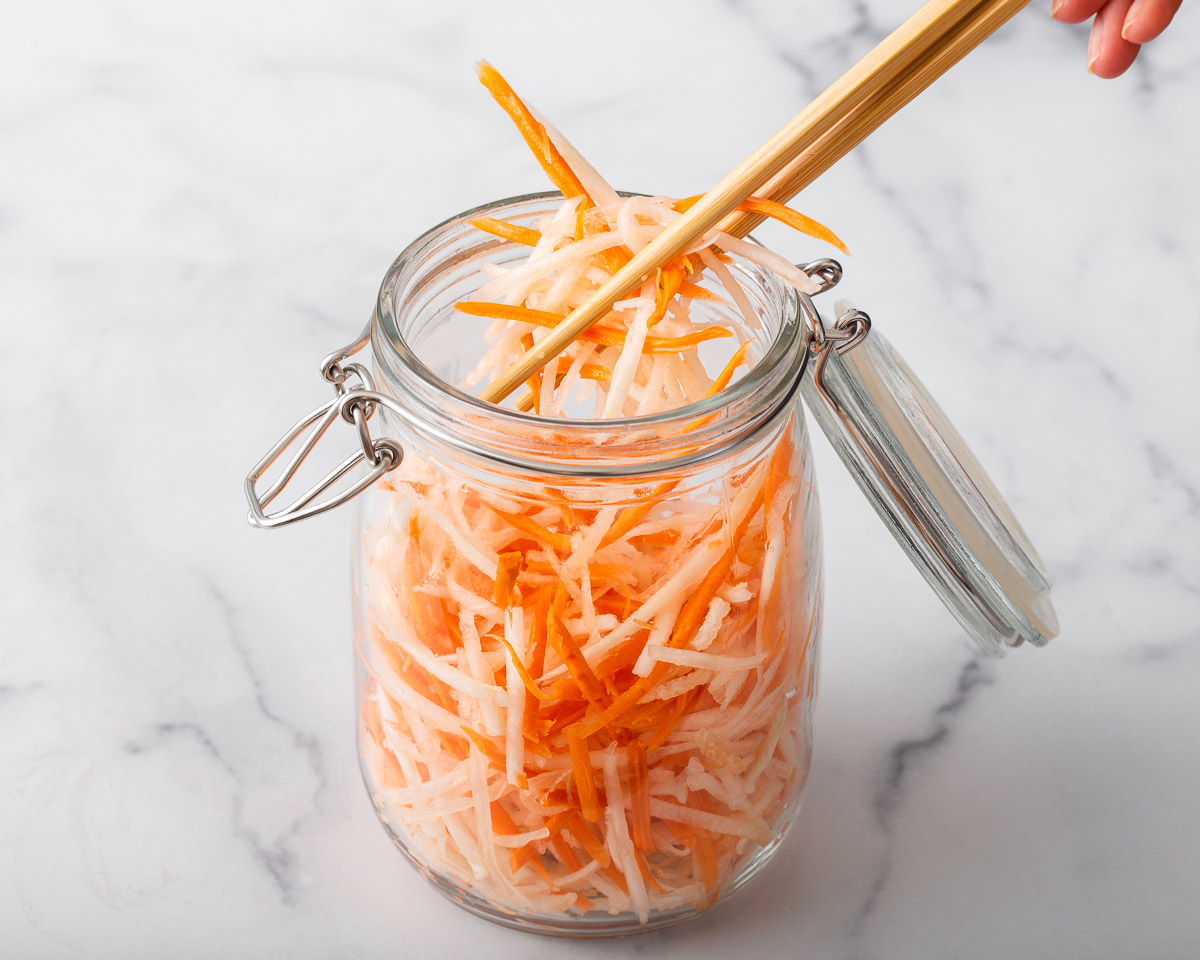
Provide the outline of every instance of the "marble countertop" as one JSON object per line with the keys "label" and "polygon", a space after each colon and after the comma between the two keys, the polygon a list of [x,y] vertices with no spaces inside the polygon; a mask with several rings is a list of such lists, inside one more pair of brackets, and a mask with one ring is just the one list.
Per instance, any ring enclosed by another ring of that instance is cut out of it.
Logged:
{"label": "marble countertop", "polygon": [[[79,1],[10,10],[0,45],[0,311],[4,332],[0,475],[0,951],[6,957],[524,957],[1180,958],[1200,955],[1200,828],[1200,417],[1195,399],[1200,356],[1199,5],[1186,3],[1176,26],[1119,82],[1085,74],[1086,29],[1053,24],[1040,1],[808,191],[797,205],[835,226],[853,249],[844,287],[916,366],[1007,494],[1054,576],[1062,636],[995,661],[977,652],[890,540],[822,439],[817,444],[827,542],[826,626],[816,754],[805,811],[776,861],[735,900],[684,928],[605,944],[561,944],[492,927],[441,900],[387,843],[355,767],[346,513],[265,534],[246,525],[241,479],[277,434],[326,395],[316,363],[360,328],[389,261],[423,229],[462,208],[544,186],[523,148],[472,76],[472,59],[489,57],[621,187],[682,195],[704,190],[914,7],[900,0],[559,5]],[[770,234],[793,259],[817,255],[810,244]]]}

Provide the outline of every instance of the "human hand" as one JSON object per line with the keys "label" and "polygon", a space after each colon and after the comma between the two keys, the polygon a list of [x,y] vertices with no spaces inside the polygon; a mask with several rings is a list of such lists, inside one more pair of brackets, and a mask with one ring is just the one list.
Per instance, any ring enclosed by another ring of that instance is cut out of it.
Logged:
{"label": "human hand", "polygon": [[1054,0],[1050,15],[1061,22],[1075,24],[1095,16],[1088,46],[1088,71],[1102,78],[1113,78],[1125,72],[1135,59],[1142,44],[1154,39],[1166,28],[1183,0]]}

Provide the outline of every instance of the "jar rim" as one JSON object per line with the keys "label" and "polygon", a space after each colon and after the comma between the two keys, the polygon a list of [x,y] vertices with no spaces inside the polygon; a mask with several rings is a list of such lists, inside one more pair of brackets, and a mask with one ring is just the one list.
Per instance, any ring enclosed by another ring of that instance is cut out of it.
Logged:
{"label": "jar rim", "polygon": [[[638,416],[606,419],[550,418],[490,404],[438,376],[409,344],[397,316],[397,301],[414,272],[443,250],[454,231],[483,216],[499,217],[504,210],[563,200],[561,192],[549,191],[514,196],[479,205],[435,224],[410,243],[390,265],[380,286],[371,327],[371,344],[376,367],[403,402],[403,409],[388,406],[412,426],[457,448],[519,469],[575,475],[655,473],[681,466],[689,466],[719,456],[792,403],[809,360],[811,329],[802,319],[801,293],[772,273],[733,255],[742,282],[749,280],[780,302],[781,316],[761,358],[743,376],[718,393],[665,411]],[[471,440],[458,432],[468,422],[482,434]],[[688,448],[677,456],[661,456],[673,443]],[[578,453],[564,457],[564,448],[591,448],[592,456]],[[484,242],[490,250],[510,244],[489,236]],[[538,433],[553,435],[549,444],[537,444]]]}

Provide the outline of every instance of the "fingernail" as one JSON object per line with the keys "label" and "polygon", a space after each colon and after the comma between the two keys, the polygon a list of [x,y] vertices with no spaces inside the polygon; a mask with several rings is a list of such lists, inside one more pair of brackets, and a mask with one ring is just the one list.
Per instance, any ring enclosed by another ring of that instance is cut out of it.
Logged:
{"label": "fingernail", "polygon": [[1089,39],[1087,70],[1090,73],[1094,73],[1094,66],[1100,56],[1102,44],[1101,42],[1102,36],[1099,17],[1097,17],[1093,24]]}
{"label": "fingernail", "polygon": [[1051,10],[1051,15],[1052,19],[1056,19],[1058,14],[1067,1],[1065,0],[1054,0]]}
{"label": "fingernail", "polygon": [[1144,0],[1135,0],[1127,13],[1122,29],[1122,38],[1132,43],[1128,35],[1129,31],[1135,24],[1141,12]]}

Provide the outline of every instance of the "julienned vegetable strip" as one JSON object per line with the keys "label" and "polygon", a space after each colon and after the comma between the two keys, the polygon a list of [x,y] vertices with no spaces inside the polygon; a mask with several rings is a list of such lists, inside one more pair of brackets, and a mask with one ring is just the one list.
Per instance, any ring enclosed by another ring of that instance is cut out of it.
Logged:
{"label": "julienned vegetable strip", "polygon": [[497,102],[511,118],[552,183],[567,197],[587,196],[586,190],[551,141],[544,126],[534,118],[526,106],[503,77],[487,61],[479,61],[476,66],[478,77]]}
{"label": "julienned vegetable strip", "polygon": [[[663,473],[635,483],[516,477],[502,489],[431,459],[410,456],[389,481],[387,515],[375,528],[364,573],[368,603],[359,644],[368,681],[361,715],[364,766],[382,816],[402,843],[433,872],[500,909],[545,915],[627,911],[644,923],[654,911],[706,907],[789,818],[806,769],[805,692],[817,619],[815,575],[789,548],[790,530],[805,524],[813,493],[787,423],[761,444],[736,455],[725,478],[713,481],[700,470]],[[761,354],[770,335],[741,281],[739,261],[723,252],[718,241],[673,260],[529,381],[518,408],[560,419],[583,400],[621,416],[645,416],[718,395]],[[524,264],[495,267],[472,298],[454,305],[462,314],[490,320],[485,353],[463,387],[506,367],[686,208],[688,201],[617,195],[553,129],[540,122],[493,68],[481,64],[480,78],[513,120],[566,202],[530,227],[484,217],[472,223],[487,235],[530,249]],[[754,199],[745,206],[840,247],[836,235],[784,206]],[[772,253],[755,251],[753,260],[794,281],[795,269]],[[718,415],[710,411],[682,428],[685,436]]]}

